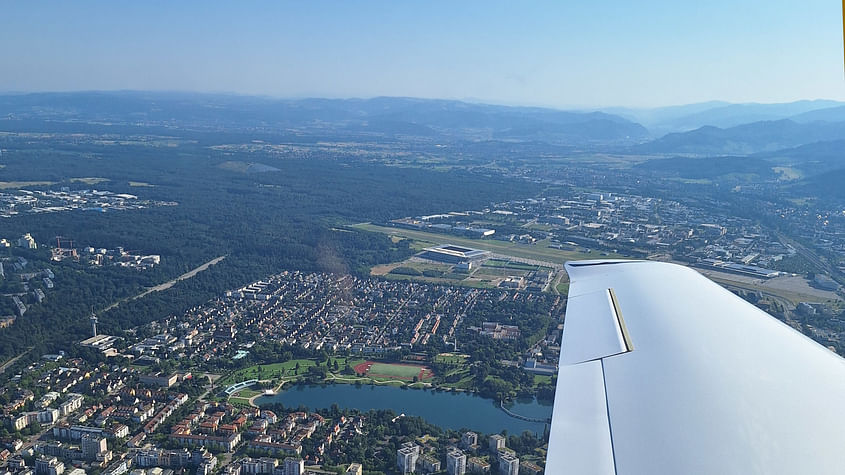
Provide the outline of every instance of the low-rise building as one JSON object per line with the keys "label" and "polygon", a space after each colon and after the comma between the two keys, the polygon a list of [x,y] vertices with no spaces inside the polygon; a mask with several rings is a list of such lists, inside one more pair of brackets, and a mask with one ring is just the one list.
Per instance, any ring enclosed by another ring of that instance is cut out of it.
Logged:
{"label": "low-rise building", "polygon": [[467,469],[468,473],[475,474],[485,474],[490,472],[491,466],[488,462],[481,458],[477,457],[472,457],[467,460]]}
{"label": "low-rise building", "polygon": [[186,447],[203,447],[214,450],[220,450],[228,452],[232,452],[240,441],[242,436],[238,433],[225,436],[211,436],[199,434],[171,434],[170,439]]}
{"label": "low-rise building", "polygon": [[147,375],[140,375],[139,378],[140,382],[144,384],[159,386],[168,388],[176,384],[179,376],[175,373],[170,374],[158,373]]}
{"label": "low-rise building", "polygon": [[522,475],[541,475],[543,472],[543,468],[533,463],[526,461],[521,461],[520,464],[520,470],[519,470]]}
{"label": "low-rise building", "polygon": [[289,457],[285,459],[284,464],[285,475],[304,475],[305,472],[304,461],[303,459]]}
{"label": "low-rise building", "polygon": [[432,473],[439,472],[441,468],[441,462],[435,457],[429,454],[427,454],[419,457],[417,464],[417,470],[418,472],[427,474]]}
{"label": "low-rise building", "polygon": [[248,458],[242,459],[240,463],[241,467],[241,473],[248,475],[272,475],[278,466],[278,460],[274,458],[263,457],[261,458]]}
{"label": "low-rise building", "polygon": [[81,408],[84,399],[83,395],[75,393],[69,393],[67,400],[59,405],[59,411],[61,416],[66,416],[76,411]]}
{"label": "low-rise building", "polygon": [[64,463],[54,456],[42,456],[35,461],[35,470],[38,475],[61,475],[65,472],[65,467]]}

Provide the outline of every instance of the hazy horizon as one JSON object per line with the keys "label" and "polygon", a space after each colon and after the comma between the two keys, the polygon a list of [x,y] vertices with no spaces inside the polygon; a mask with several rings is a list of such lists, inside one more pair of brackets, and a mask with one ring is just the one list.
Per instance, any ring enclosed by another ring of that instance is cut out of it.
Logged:
{"label": "hazy horizon", "polygon": [[281,98],[418,97],[564,109],[649,108],[722,100],[733,103],[784,103],[806,98],[845,99],[839,5],[819,0],[797,4],[754,1],[737,5],[727,0],[687,5],[654,0],[637,4],[615,1],[588,4],[477,2],[412,4],[387,2],[338,3],[322,1],[303,3],[208,4],[199,2],[124,4],[97,2],[7,4],[0,23],[1,63],[0,90],[25,92],[103,90],[183,91],[271,96]]}
{"label": "hazy horizon", "polygon": [[490,100],[475,98],[426,97],[402,95],[339,96],[323,95],[279,95],[244,93],[232,91],[204,91],[200,90],[150,89],[76,89],[72,90],[0,90],[0,95],[59,94],[112,93],[144,93],[157,94],[225,96],[285,101],[312,100],[358,100],[363,101],[381,98],[465,102],[463,103],[509,107],[539,108],[566,111],[607,111],[615,109],[637,111],[645,111],[668,108],[679,108],[710,104],[714,107],[733,105],[775,105],[806,102],[834,102],[845,105],[845,100],[821,97],[817,98],[799,98],[794,100],[779,102],[732,102],[720,99],[711,99],[688,103],[682,103],[653,106],[630,106],[618,105],[596,106],[560,106]]}

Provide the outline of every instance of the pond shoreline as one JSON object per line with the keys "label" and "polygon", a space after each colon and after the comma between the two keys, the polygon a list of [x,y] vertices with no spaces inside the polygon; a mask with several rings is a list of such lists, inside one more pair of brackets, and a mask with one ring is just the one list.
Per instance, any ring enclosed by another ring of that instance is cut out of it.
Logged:
{"label": "pond shoreline", "polygon": [[260,395],[252,399],[257,406],[280,403],[287,407],[306,407],[310,410],[328,408],[335,404],[342,408],[366,411],[373,409],[390,409],[396,412],[421,417],[433,424],[446,428],[457,430],[463,428],[489,433],[496,433],[506,430],[511,433],[520,433],[526,430],[541,435],[551,414],[552,403],[538,401],[537,399],[512,401],[507,408],[505,403],[482,397],[475,393],[441,390],[426,388],[432,390],[410,391],[406,388],[387,385],[353,384],[295,384],[271,396]]}

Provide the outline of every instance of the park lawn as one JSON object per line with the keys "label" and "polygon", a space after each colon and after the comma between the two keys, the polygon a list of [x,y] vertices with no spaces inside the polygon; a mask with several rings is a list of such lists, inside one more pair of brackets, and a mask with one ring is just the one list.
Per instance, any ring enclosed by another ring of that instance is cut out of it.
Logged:
{"label": "park lawn", "polygon": [[[461,367],[447,372],[440,380],[439,386],[456,389],[472,389],[473,387],[472,381],[473,377],[470,373],[468,367]],[[446,382],[445,379],[450,376],[454,376],[455,375],[460,376],[460,379],[454,382]]]}
{"label": "park lawn", "polygon": [[531,271],[541,269],[545,269],[550,270],[550,268],[541,266],[528,264],[520,262],[513,261],[509,261],[498,259],[489,259],[482,264],[482,267],[490,267],[511,269]]}
{"label": "park lawn", "polygon": [[469,355],[448,353],[442,353],[434,357],[435,363],[440,363],[454,365],[461,365],[465,363]]}
{"label": "park lawn", "polygon": [[455,383],[444,383],[443,386],[450,387],[454,389],[460,389],[469,390],[474,389],[473,376],[467,374]]}
{"label": "park lawn", "polygon": [[227,401],[235,405],[243,405],[248,406],[249,404],[249,400],[244,398],[236,397],[230,397]]}
{"label": "park lawn", "polygon": [[473,278],[479,279],[483,277],[490,278],[498,278],[517,275],[522,276],[527,273],[524,271],[503,267],[499,268],[493,267],[481,267],[473,273]]}
{"label": "park lawn", "polygon": [[[284,362],[256,365],[239,370],[217,383],[219,386],[228,386],[235,383],[252,379],[263,380],[278,380],[279,378],[290,377],[301,375],[307,372],[309,367],[317,365],[316,361],[308,359],[295,359]],[[336,361],[341,369],[347,361],[353,366],[364,361],[363,359],[356,359],[341,357],[333,357],[329,359],[330,369]],[[297,372],[296,368],[298,364],[299,368]]]}
{"label": "park lawn", "polygon": [[386,363],[374,363],[370,368],[367,375],[380,376],[397,377],[407,379],[411,379],[416,376],[426,367],[413,365],[402,365]]}
{"label": "park lawn", "polygon": [[[308,367],[316,365],[315,361],[304,359],[293,359],[285,362],[250,366],[236,371],[217,384],[228,386],[235,383],[252,379],[264,380],[289,376],[293,376],[304,373]],[[295,372],[296,365],[299,364],[299,371]]]}
{"label": "park lawn", "polygon": [[563,282],[558,284],[557,284],[556,288],[559,293],[563,295],[568,295],[569,288],[570,284],[569,282]]}
{"label": "park lawn", "polygon": [[243,389],[237,393],[235,397],[247,399],[253,396],[259,395],[262,394],[262,391],[258,391],[250,389]]}
{"label": "park lawn", "polygon": [[535,374],[534,377],[534,385],[537,386],[550,383],[552,379],[552,375],[545,375]]}
{"label": "park lawn", "polygon": [[483,262],[482,266],[487,267],[506,267],[509,261],[507,260],[500,259],[494,258],[490,258]]}

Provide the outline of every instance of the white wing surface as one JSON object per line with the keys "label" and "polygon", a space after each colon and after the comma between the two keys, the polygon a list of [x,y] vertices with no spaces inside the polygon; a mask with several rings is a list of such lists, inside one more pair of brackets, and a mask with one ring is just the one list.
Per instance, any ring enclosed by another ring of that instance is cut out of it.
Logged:
{"label": "white wing surface", "polygon": [[546,472],[559,474],[845,474],[845,360],[689,268],[672,264],[642,261],[583,261],[567,263],[571,284],[564,329]]}

